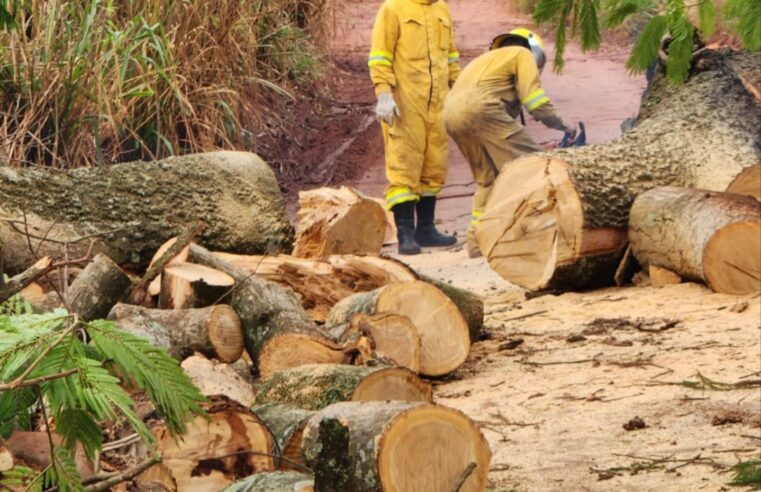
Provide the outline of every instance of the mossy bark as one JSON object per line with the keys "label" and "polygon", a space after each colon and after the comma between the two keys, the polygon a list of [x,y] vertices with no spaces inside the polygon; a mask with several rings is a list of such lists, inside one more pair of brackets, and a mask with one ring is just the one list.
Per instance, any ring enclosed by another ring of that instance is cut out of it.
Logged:
{"label": "mossy bark", "polygon": [[305,466],[303,459],[301,441],[302,433],[308,419],[313,416],[316,412],[285,404],[273,403],[253,406],[250,410],[265,423],[274,436],[278,458],[275,465],[281,470],[302,470]]}
{"label": "mossy bark", "polygon": [[309,474],[291,471],[279,471],[281,472],[258,473],[236,482],[225,488],[223,492],[310,492],[313,490],[314,478]]}
{"label": "mossy bark", "polygon": [[93,260],[80,274],[69,288],[66,294],[68,306],[72,312],[77,314],[81,320],[90,321],[106,317],[111,309],[120,299],[131,285],[131,281],[118,265],[105,255],[99,254]]}
{"label": "mossy bark", "polygon": [[[64,243],[93,234],[110,233],[97,237],[96,252],[104,252],[119,264],[130,262],[145,265],[163,242],[176,235],[181,228],[196,219],[204,220],[206,227],[199,241],[217,250],[273,254],[291,251],[293,231],[285,213],[284,202],[272,170],[256,155],[243,152],[214,152],[172,158],[155,162],[136,162],[103,167],[78,169],[67,173],[30,168],[22,169],[0,168],[0,211],[3,217],[14,220],[0,222],[0,232],[4,245],[2,252],[8,270],[21,270],[33,263],[25,234],[27,230],[35,237],[31,239],[33,248],[41,247],[38,254],[62,258]],[[89,246],[88,239],[67,245],[69,257],[82,256]]]}

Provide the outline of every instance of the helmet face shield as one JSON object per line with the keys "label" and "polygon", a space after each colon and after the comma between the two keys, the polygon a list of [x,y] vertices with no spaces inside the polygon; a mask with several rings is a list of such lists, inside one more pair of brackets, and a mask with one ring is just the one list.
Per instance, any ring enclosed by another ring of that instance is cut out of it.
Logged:
{"label": "helmet face shield", "polygon": [[492,50],[500,48],[508,40],[515,40],[519,41],[521,45],[527,48],[531,51],[540,72],[542,71],[546,63],[546,56],[543,47],[543,43],[540,37],[528,29],[519,28],[500,35],[494,38],[491,43],[490,48]]}

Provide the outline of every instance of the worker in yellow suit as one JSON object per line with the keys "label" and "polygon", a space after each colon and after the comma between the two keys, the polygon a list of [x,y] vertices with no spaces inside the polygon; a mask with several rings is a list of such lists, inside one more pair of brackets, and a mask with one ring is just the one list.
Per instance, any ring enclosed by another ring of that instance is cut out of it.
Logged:
{"label": "worker in yellow suit", "polygon": [[541,85],[540,74],[546,60],[542,41],[539,36],[526,29],[516,29],[493,39],[490,51],[473,60],[462,72],[447,98],[444,111],[446,129],[470,164],[476,184],[476,190],[473,198],[471,224],[468,230],[466,240],[469,258],[481,256],[474,233],[496,177],[505,164],[525,154],[542,150],[531,138],[519,120],[522,106],[536,119],[548,127],[565,132],[573,140],[576,128],[568,125],[559,117]]}
{"label": "worker in yellow suit", "polygon": [[373,30],[368,64],[377,97],[376,115],[381,122],[385,149],[386,173],[389,184],[385,193],[386,205],[393,212],[398,231],[399,254],[418,254],[421,246],[449,246],[456,243],[456,237],[440,234],[434,224],[436,199],[447,176],[448,140],[442,117],[443,104],[449,88],[459,74],[459,55],[455,47],[451,14],[445,2],[441,0],[385,0],[378,12]]}

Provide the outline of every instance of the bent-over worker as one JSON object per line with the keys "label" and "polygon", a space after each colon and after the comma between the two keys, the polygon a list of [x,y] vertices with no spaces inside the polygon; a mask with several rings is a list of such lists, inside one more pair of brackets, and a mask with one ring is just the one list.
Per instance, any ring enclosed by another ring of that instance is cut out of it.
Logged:
{"label": "bent-over worker", "polygon": [[444,107],[444,118],[447,131],[456,143],[469,163],[476,183],[476,190],[473,198],[471,224],[467,233],[467,244],[468,256],[472,258],[481,255],[475,237],[475,228],[483,211],[496,177],[505,164],[525,154],[543,150],[532,139],[519,120],[522,105],[534,118],[550,128],[562,131],[574,138],[575,129],[567,124],[559,117],[541,85],[540,73],[546,61],[542,39],[528,29],[516,29],[493,39],[489,52],[478,57],[465,67],[448,96]]}
{"label": "bent-over worker", "polygon": [[[386,0],[379,9],[372,34],[371,49],[368,63],[377,98],[376,114],[381,123],[384,140],[386,173],[388,184],[385,192],[386,206],[393,212],[398,231],[398,250],[400,254],[418,254],[421,246],[450,246],[456,242],[456,237],[440,234],[434,224],[436,199],[445,181],[447,173],[448,141],[441,114],[446,94],[459,73],[459,55],[455,47],[450,10],[445,2],[438,0]],[[417,212],[417,227],[414,219]]]}

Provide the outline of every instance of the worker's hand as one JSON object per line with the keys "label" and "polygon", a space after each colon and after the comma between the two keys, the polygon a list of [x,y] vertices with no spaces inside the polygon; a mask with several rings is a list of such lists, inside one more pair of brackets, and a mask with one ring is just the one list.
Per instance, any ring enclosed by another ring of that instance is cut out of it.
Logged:
{"label": "worker's hand", "polygon": [[572,143],[575,139],[577,134],[577,129],[573,126],[565,126],[564,130],[565,134],[568,138],[567,140]]}
{"label": "worker's hand", "polygon": [[393,124],[394,118],[400,116],[400,111],[391,93],[389,92],[378,94],[377,100],[376,111],[375,109],[377,119],[391,125]]}

